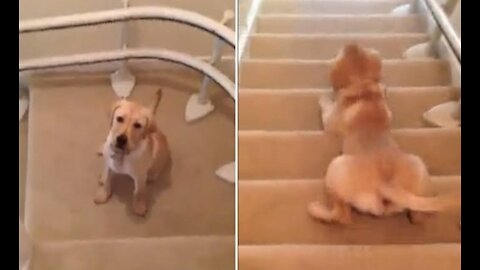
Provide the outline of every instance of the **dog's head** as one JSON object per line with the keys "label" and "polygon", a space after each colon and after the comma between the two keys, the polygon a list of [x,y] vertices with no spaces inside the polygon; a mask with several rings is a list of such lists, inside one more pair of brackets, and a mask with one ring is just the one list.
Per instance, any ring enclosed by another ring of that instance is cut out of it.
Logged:
{"label": "dog's head", "polygon": [[343,126],[348,129],[363,128],[378,129],[389,129],[392,116],[385,99],[386,87],[380,83],[382,66],[380,57],[378,53],[372,50],[362,48],[354,44],[349,44],[340,53],[335,61],[330,75],[331,83],[336,94],[336,99],[340,106],[342,113]]}
{"label": "dog's head", "polygon": [[143,140],[151,133],[156,131],[157,129],[153,114],[151,110],[136,103],[123,99],[114,103],[111,109],[110,118],[110,130],[107,142],[114,152],[128,154],[138,148]]}
{"label": "dog's head", "polygon": [[381,59],[378,53],[371,49],[362,48],[355,44],[348,44],[341,50],[335,60],[330,73],[330,80],[334,90],[336,91],[343,88],[347,87],[352,83],[356,81],[370,81],[374,83],[379,83],[381,79],[381,72],[382,68]]}

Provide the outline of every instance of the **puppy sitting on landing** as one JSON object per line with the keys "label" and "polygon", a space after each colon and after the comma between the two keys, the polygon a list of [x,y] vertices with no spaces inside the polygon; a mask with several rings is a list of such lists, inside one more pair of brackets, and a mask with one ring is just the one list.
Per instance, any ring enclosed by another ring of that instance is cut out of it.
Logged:
{"label": "puppy sitting on landing", "polygon": [[105,165],[94,200],[98,204],[106,203],[112,194],[112,180],[115,174],[122,174],[129,175],[134,181],[133,209],[135,214],[143,216],[147,213],[147,208],[146,186],[147,182],[158,178],[166,167],[170,158],[170,153],[166,137],[159,129],[156,124],[154,116],[162,96],[161,89],[157,93],[157,98],[152,108],[146,108],[136,103],[123,99],[119,100],[112,106],[110,130],[107,138],[103,146],[101,155],[104,157]]}
{"label": "puppy sitting on landing", "polygon": [[351,223],[351,208],[376,216],[384,216],[407,211],[411,222],[419,221],[420,213],[441,211],[448,207],[460,204],[460,198],[425,197],[425,185],[429,179],[428,171],[420,157],[402,152],[392,137],[390,126],[392,116],[385,99],[385,87],[380,84],[381,74],[381,60],[377,53],[352,44],[346,46],[337,58],[330,76],[336,101],[322,98],[320,103],[325,131],[339,134],[343,139],[342,155],[334,159],[328,166],[325,178],[326,189],[331,201],[331,207],[327,207],[319,202],[309,203],[308,211],[311,216],[326,222],[338,222],[344,224]]}

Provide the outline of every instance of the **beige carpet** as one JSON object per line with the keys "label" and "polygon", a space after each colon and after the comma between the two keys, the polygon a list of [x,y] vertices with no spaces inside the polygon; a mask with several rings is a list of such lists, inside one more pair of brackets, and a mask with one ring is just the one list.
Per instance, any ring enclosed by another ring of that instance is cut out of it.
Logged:
{"label": "beige carpet", "polygon": [[[239,165],[239,174],[241,179],[263,179],[318,178],[323,176],[330,161],[340,153],[340,141],[333,135],[319,131],[239,131]],[[461,135],[459,129],[401,129],[394,131],[394,136],[402,149],[419,156],[423,159],[432,175],[459,175],[461,167],[460,159],[461,155],[460,143]]]}
{"label": "beige carpet", "polygon": [[398,5],[410,2],[410,0],[374,0],[370,1],[360,0],[323,0],[319,1],[311,0],[267,0],[263,3],[262,10],[264,14],[280,13],[295,14],[384,14],[389,12]]}
{"label": "beige carpet", "polygon": [[445,270],[460,269],[459,263],[461,254],[459,244],[430,244],[428,245],[392,245],[370,246],[358,245],[354,246],[348,245],[329,246],[313,245],[289,245],[241,246],[239,250],[240,269],[245,270],[256,270],[265,269],[288,270],[296,269],[309,270],[327,269],[332,270],[357,269],[380,270],[430,269],[441,270]]}
{"label": "beige carpet", "polygon": [[[239,127],[243,130],[317,130],[322,128],[318,103],[320,95],[328,90],[325,89],[290,89],[287,91],[277,91],[277,89],[242,89],[239,94],[239,98],[242,103],[242,110],[239,111]],[[392,124],[395,129],[404,128],[418,128],[427,126],[422,116],[425,111],[438,104],[458,98],[459,94],[459,89],[451,87],[392,87],[388,89],[387,98],[388,103],[393,115],[393,122]],[[412,95],[415,95],[415,106],[411,106],[412,102]]]}
{"label": "beige carpet", "polygon": [[376,33],[421,33],[425,31],[426,27],[419,15],[412,15],[397,17],[384,14],[372,14],[351,16],[351,15],[341,15],[330,14],[321,16],[304,14],[260,14],[256,21],[256,27],[258,34],[275,33],[283,33],[294,34],[310,33],[315,34],[336,33],[340,32],[345,33],[365,33],[369,34]]}
{"label": "beige carpet", "polygon": [[[331,61],[327,60],[282,59],[265,59],[247,59],[241,63],[240,72],[240,81],[241,87],[248,88],[277,88],[281,89],[302,88],[323,88],[328,87],[327,75]],[[441,60],[384,60],[383,69],[384,83],[391,87],[407,87],[447,86],[450,82],[450,74],[448,62]]]}
{"label": "beige carpet", "polygon": [[460,193],[461,181],[461,130],[431,128],[422,119],[423,113],[435,105],[458,98],[459,89],[451,86],[450,69],[448,62],[441,60],[403,60],[402,55],[406,48],[426,40],[424,20],[418,15],[392,17],[388,13],[399,4],[410,2],[399,0],[364,0],[320,1],[265,0],[257,19],[255,31],[249,41],[249,57],[241,62],[239,104],[239,261],[241,270],[279,269],[388,270],[460,269],[461,233],[459,226],[460,214],[459,209],[433,215],[422,225],[411,225],[405,214],[380,219],[354,213],[354,225],[344,227],[320,223],[309,217],[306,211],[307,204],[316,199],[325,200],[322,178],[330,161],[340,154],[340,141],[335,137],[322,131],[321,114],[318,102],[319,96],[330,87],[327,76],[331,60],[344,44],[352,41],[378,50],[384,59],[384,81],[388,87],[388,102],[393,114],[393,134],[404,151],[419,155],[425,162],[432,177],[431,193]]}
{"label": "beige carpet", "polygon": [[400,34],[348,34],[341,36],[330,34],[257,34],[252,36],[250,40],[250,57],[275,58],[280,57],[284,58],[303,59],[311,60],[314,59],[324,59],[333,58],[337,55],[339,47],[348,42],[356,42],[362,46],[373,47],[386,59],[390,59],[401,58],[403,51],[416,44],[424,42],[428,39],[428,35],[421,33],[404,33]]}
{"label": "beige carpet", "polygon": [[220,269],[234,269],[235,257],[235,244],[233,236],[212,236],[204,237],[190,236],[188,237],[146,238],[111,239],[46,243],[38,245],[34,254],[32,270],[42,269],[57,269],[80,270],[92,269],[111,270],[134,270],[157,269],[197,269],[201,270]]}
{"label": "beige carpet", "polygon": [[[249,245],[256,244],[260,245],[269,244],[318,244],[325,245],[340,244],[363,245],[400,244],[451,243],[460,242],[460,233],[458,225],[460,211],[447,212],[431,217],[422,225],[417,226],[411,225],[405,215],[400,215],[379,219],[363,215],[354,214],[352,218],[354,222],[351,226],[345,227],[328,225],[317,222],[310,218],[306,212],[306,204],[317,199],[326,202],[323,192],[324,186],[321,180],[314,180],[291,179],[287,180],[268,180],[246,181],[242,182],[239,189],[240,212],[239,223],[239,241],[243,244]],[[441,194],[460,191],[460,177],[434,177],[432,191]]]}
{"label": "beige carpet", "polygon": [[[146,218],[134,217],[131,207],[133,182],[126,177],[115,179],[113,197],[107,204],[98,206],[92,203],[103,161],[96,155],[96,151],[108,133],[108,110],[116,99],[105,74],[92,74],[51,75],[36,78],[31,85],[28,124],[28,141],[27,176],[25,188],[25,226],[33,238],[35,245],[33,252],[32,269],[80,270],[113,269],[191,269],[193,265],[200,269],[233,269],[234,257],[235,210],[234,205],[235,191],[234,186],[217,178],[214,170],[235,159],[234,102],[222,91],[212,85],[212,98],[217,107],[216,111],[206,118],[191,124],[185,123],[184,114],[185,106],[190,94],[197,92],[201,81],[197,76],[180,73],[173,77],[169,72],[139,76],[131,100],[149,105],[160,85],[165,91],[157,115],[157,122],[168,138],[172,153],[173,163],[170,174],[150,185],[150,208]],[[20,141],[26,135],[26,122],[20,125]],[[26,147],[21,145],[20,152]]]}

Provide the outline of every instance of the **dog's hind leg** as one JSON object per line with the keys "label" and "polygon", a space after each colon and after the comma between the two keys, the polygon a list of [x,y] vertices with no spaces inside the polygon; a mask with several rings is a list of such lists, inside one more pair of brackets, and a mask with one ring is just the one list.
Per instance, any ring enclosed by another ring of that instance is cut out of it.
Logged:
{"label": "dog's hind leg", "polygon": [[408,210],[407,213],[407,217],[410,223],[413,224],[421,224],[425,222],[430,215],[433,215],[430,213],[422,212],[410,210]]}
{"label": "dog's hind leg", "polygon": [[329,209],[324,205],[317,201],[313,202],[309,204],[307,209],[309,214],[313,217],[321,220],[325,222],[337,222],[341,224],[351,224],[351,209],[350,205],[337,197],[338,196],[332,195],[332,207],[333,208]]}
{"label": "dog's hind leg", "polygon": [[[432,195],[427,188],[430,186],[429,175],[426,166],[422,160],[418,156],[410,155],[405,155],[400,161],[397,165],[398,166],[397,170],[398,172],[394,180],[396,184],[401,186],[405,189],[414,194],[423,196]],[[433,213],[415,211],[413,210],[407,210],[406,214],[408,219],[411,224],[420,224],[425,222]]]}
{"label": "dog's hind leg", "polygon": [[401,206],[390,202],[386,203],[384,201],[384,211],[383,215],[386,216],[388,216],[396,214],[404,211],[406,209]]}

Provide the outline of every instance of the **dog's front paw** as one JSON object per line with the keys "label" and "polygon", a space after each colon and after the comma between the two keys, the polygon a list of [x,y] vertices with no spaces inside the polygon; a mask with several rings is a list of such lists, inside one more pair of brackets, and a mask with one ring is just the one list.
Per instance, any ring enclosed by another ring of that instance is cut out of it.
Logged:
{"label": "dog's front paw", "polygon": [[103,204],[107,202],[111,196],[111,190],[107,190],[104,186],[100,186],[97,190],[97,191],[94,198],[94,202],[97,204]]}
{"label": "dog's front paw", "polygon": [[141,216],[145,216],[147,212],[147,203],[145,199],[143,198],[134,198],[133,203],[133,210],[136,215]]}
{"label": "dog's front paw", "polygon": [[99,147],[98,148],[96,152],[96,154],[98,157],[102,157],[103,155],[104,150],[105,146],[105,143],[101,143],[103,144]]}

